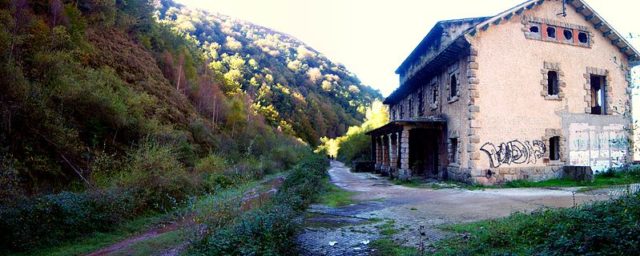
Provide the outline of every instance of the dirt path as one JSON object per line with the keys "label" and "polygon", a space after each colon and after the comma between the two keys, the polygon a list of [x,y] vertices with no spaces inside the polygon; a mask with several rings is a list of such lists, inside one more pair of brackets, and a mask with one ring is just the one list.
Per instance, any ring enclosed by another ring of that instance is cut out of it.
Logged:
{"label": "dirt path", "polygon": [[[514,212],[528,212],[545,207],[572,207],[574,203],[579,204],[612,198],[606,190],[587,193],[575,193],[576,188],[558,189],[524,188],[510,189],[493,189],[479,190],[411,188],[392,184],[387,179],[368,173],[353,173],[341,163],[333,161],[329,173],[332,182],[343,189],[356,192],[354,199],[358,200],[358,204],[337,208],[315,205],[311,207],[305,230],[298,238],[302,255],[367,255],[371,253],[368,243],[381,237],[380,232],[382,224],[392,225],[398,232],[391,237],[401,244],[417,247],[421,238],[428,244],[444,238],[448,235],[436,227],[442,224],[461,223],[508,216]],[[420,226],[424,227],[421,231]]]}
{"label": "dirt path", "polygon": [[[192,230],[200,235],[204,235],[202,225],[196,224],[194,220],[195,214],[189,214],[180,220],[148,230],[140,234],[131,237],[86,255],[89,256],[121,255],[132,255],[137,254],[134,247],[138,244],[151,241],[159,238],[163,235],[178,230]],[[240,207],[240,211],[247,211],[261,206],[270,201],[284,182],[284,176],[277,175],[260,183],[255,187],[244,192],[238,200],[241,200]],[[154,255],[169,256],[173,256],[180,255],[189,246],[189,242],[184,239],[180,239],[177,244],[162,244],[162,246],[153,246]]]}

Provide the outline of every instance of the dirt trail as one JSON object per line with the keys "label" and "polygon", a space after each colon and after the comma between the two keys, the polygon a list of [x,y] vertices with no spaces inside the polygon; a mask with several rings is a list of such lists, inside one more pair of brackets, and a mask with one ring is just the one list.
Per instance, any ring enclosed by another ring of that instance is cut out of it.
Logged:
{"label": "dirt trail", "polygon": [[[86,255],[89,256],[99,256],[121,254],[129,250],[138,243],[154,239],[164,234],[181,229],[194,228],[200,230],[202,226],[195,223],[193,214],[190,214],[178,221],[165,225],[151,229],[145,232],[131,237]],[[270,200],[277,192],[279,187],[284,183],[284,176],[276,176],[261,183],[254,188],[247,191],[242,195],[240,207],[241,211],[247,211],[259,207]],[[168,256],[172,256],[179,255],[189,246],[189,242],[185,241],[170,248],[158,252],[157,255]]]}
{"label": "dirt trail", "polygon": [[[391,223],[398,232],[392,238],[401,244],[417,247],[421,241],[430,244],[449,235],[436,227],[442,224],[461,223],[508,216],[514,212],[527,212],[546,207],[571,207],[575,204],[579,204],[608,199],[612,196],[605,190],[587,193],[576,193],[577,188],[553,189],[531,188],[472,190],[460,189],[442,189],[412,188],[394,185],[384,178],[368,173],[353,173],[340,162],[332,161],[329,173],[332,182],[343,189],[358,193],[354,197],[359,203],[344,207],[334,208],[318,205],[312,206],[305,230],[298,238],[302,255],[368,255],[371,251],[366,244],[380,237],[380,224]],[[424,227],[421,231],[420,226]]]}

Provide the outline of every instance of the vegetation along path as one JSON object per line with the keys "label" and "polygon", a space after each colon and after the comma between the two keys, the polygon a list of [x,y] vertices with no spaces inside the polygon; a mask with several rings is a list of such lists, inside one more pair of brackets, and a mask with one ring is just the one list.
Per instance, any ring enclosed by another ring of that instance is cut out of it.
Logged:
{"label": "vegetation along path", "polygon": [[423,248],[426,252],[432,243],[447,237],[448,233],[437,227],[445,224],[462,223],[504,217],[516,212],[529,212],[543,208],[569,207],[595,201],[610,199],[613,195],[608,189],[585,192],[577,192],[579,188],[517,188],[472,190],[457,188],[434,189],[430,188],[414,188],[396,185],[386,179],[370,173],[353,173],[340,162],[332,161],[329,173],[332,183],[345,190],[353,192],[352,198],[354,203],[337,207],[331,207],[324,205],[313,205],[307,214],[306,227],[298,239],[302,255],[359,255],[382,254],[379,250],[386,245],[397,244],[415,248]]}

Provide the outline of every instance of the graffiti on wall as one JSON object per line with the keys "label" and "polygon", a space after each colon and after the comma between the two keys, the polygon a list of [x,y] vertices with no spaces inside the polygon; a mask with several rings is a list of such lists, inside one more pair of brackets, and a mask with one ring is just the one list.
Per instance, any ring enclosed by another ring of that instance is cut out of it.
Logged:
{"label": "graffiti on wall", "polygon": [[582,166],[591,166],[592,170],[601,171],[614,167],[618,167],[622,165],[626,162],[627,154],[629,145],[623,125],[619,124],[613,124],[604,126],[590,125],[586,123],[572,123],[569,127],[569,161],[571,165]]}
{"label": "graffiti on wall", "polygon": [[518,140],[514,140],[504,143],[502,143],[497,146],[489,142],[484,144],[481,148],[488,156],[490,160],[490,164],[492,168],[497,168],[504,164],[510,165],[513,164],[521,164],[536,163],[538,159],[544,157],[547,150],[544,142],[540,140],[526,141],[522,142]]}

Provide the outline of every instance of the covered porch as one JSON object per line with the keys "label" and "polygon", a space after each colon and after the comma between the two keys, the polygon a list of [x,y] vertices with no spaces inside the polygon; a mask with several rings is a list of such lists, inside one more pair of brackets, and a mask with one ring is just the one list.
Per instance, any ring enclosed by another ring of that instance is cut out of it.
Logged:
{"label": "covered porch", "polygon": [[405,180],[413,177],[446,179],[446,172],[443,167],[447,165],[446,130],[446,119],[438,117],[423,118],[408,120],[394,120],[383,126],[366,134],[371,136],[372,157],[375,161],[375,172],[384,176],[388,176]]}

